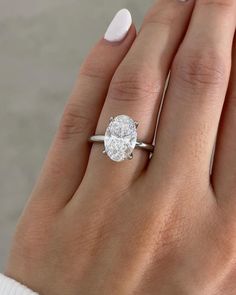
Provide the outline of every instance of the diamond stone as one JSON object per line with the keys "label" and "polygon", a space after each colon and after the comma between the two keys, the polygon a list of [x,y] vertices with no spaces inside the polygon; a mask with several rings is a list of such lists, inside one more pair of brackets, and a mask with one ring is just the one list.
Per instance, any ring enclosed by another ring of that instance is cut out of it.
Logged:
{"label": "diamond stone", "polygon": [[120,162],[130,158],[134,149],[136,145],[137,139],[137,131],[136,122],[128,116],[124,115],[120,115],[112,119],[105,133],[105,137],[104,141],[105,149],[106,153],[111,160],[118,162]]}

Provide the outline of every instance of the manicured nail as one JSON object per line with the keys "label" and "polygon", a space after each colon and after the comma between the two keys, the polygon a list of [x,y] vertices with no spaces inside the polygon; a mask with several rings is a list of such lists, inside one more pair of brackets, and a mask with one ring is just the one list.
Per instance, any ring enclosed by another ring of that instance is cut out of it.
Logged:
{"label": "manicured nail", "polygon": [[116,14],[109,26],[105,34],[104,39],[110,42],[119,42],[123,40],[126,36],[132,24],[132,17],[130,12],[126,9],[122,9]]}

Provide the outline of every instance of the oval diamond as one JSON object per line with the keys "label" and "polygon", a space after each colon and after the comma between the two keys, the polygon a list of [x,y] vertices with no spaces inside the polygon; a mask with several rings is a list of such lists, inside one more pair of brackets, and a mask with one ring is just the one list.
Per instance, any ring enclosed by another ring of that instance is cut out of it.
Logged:
{"label": "oval diamond", "polygon": [[112,119],[107,129],[106,129],[104,142],[105,148],[106,153],[110,159],[114,161],[119,162],[129,159],[136,145],[137,139],[137,129],[135,121],[131,118],[125,115],[121,115]]}

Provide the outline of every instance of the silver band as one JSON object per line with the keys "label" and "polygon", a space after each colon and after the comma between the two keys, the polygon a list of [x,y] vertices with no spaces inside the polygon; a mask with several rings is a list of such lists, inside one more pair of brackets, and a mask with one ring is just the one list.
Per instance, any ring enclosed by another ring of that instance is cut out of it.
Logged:
{"label": "silver band", "polygon": [[[145,150],[152,153],[154,152],[154,146],[150,144],[144,143],[140,141],[137,141],[136,144],[136,148],[140,149]],[[94,135],[89,138],[89,142],[96,143],[104,143],[105,136],[103,135]]]}

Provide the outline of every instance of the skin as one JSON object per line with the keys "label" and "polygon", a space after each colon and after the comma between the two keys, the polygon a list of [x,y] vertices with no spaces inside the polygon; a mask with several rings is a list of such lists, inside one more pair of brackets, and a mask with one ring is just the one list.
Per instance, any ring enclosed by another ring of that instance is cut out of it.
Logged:
{"label": "skin", "polygon": [[[49,152],[38,181],[18,225],[5,273],[43,295],[111,294],[160,295],[172,294],[231,295],[236,294],[236,143],[235,139],[236,119],[236,46],[234,40],[236,21],[236,0],[200,0],[183,2],[171,0],[158,0],[146,15],[141,31],[137,35],[133,25],[124,41],[115,44],[100,40],[82,66],[74,89],[69,99],[60,125]],[[150,161],[146,152],[135,150],[134,159],[117,164],[102,154],[103,146],[88,144],[88,137],[95,133],[104,133],[110,117],[125,113],[139,122],[139,137],[146,142],[153,141],[163,90],[170,69],[171,74],[163,105],[157,131],[155,153]],[[218,131],[218,136],[212,170],[212,156]]]}

